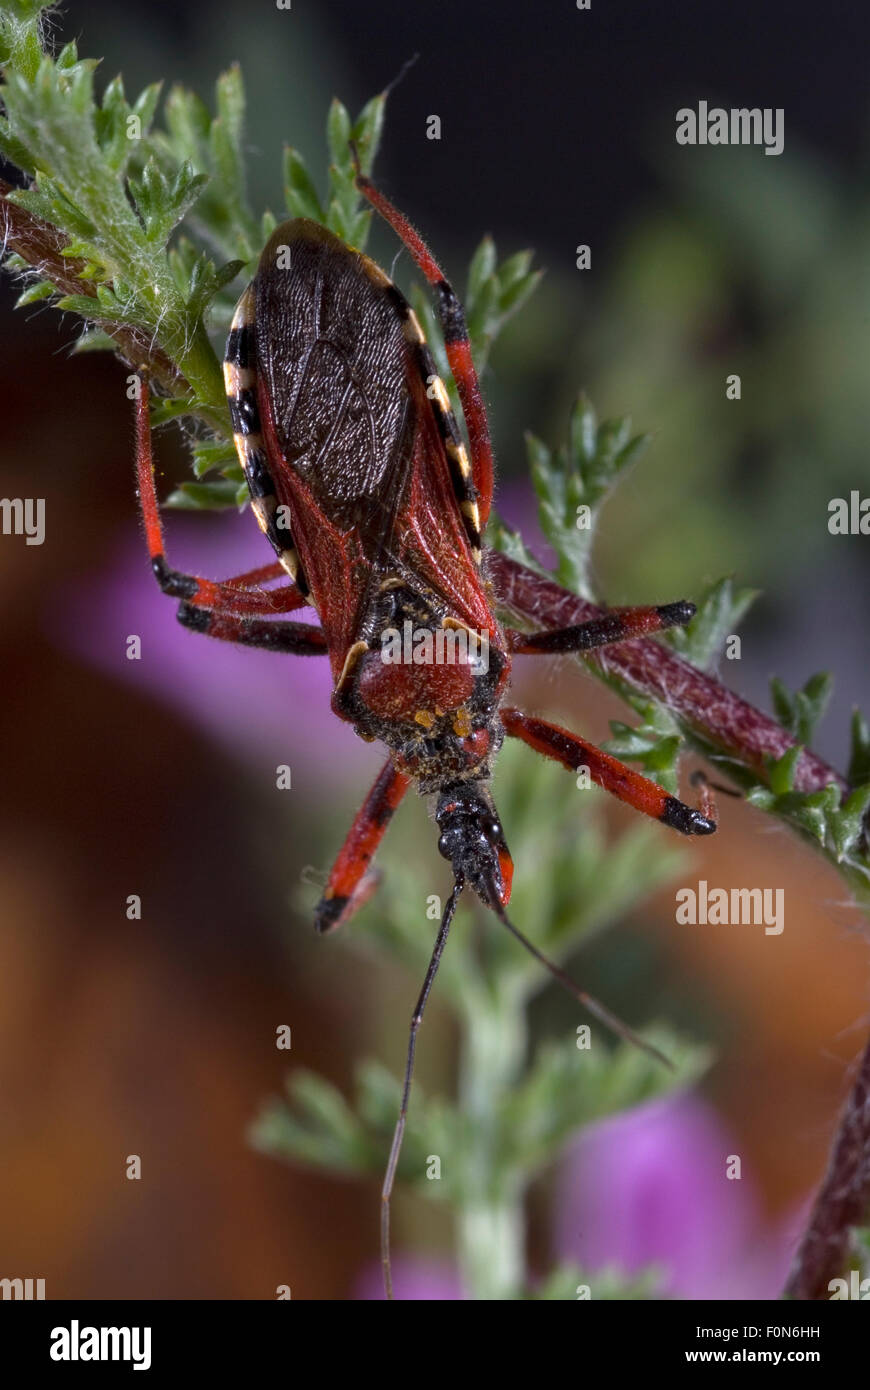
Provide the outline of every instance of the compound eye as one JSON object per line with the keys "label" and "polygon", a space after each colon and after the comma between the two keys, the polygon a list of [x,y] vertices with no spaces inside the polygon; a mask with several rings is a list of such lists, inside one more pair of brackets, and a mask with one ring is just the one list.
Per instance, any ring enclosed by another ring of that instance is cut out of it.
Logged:
{"label": "compound eye", "polygon": [[490,819],[484,826],[484,833],[489,841],[494,844],[502,838],[502,828],[498,819]]}
{"label": "compound eye", "polygon": [[437,848],[442,857],[449,859],[451,858],[450,843],[450,838],[445,834],[441,834],[438,840]]}

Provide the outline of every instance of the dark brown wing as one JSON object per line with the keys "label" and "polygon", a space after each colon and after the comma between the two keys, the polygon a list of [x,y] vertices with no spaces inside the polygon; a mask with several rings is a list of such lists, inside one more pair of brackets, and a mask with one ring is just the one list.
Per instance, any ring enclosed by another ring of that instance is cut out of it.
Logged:
{"label": "dark brown wing", "polygon": [[[255,334],[258,401],[277,500],[289,507],[293,539],[328,639],[336,674],[357,633],[360,619],[384,570],[411,573],[469,621],[487,612],[449,476],[449,469],[420,377],[416,331],[409,331],[410,312],[403,297],[374,263],[317,224],[301,218],[277,228],[264,251],[255,282]],[[423,516],[409,515],[410,501]]]}
{"label": "dark brown wing", "polygon": [[258,366],[271,402],[275,439],[282,456],[307,485],[321,512],[342,530],[378,523],[408,463],[414,424],[406,372],[407,345],[400,316],[376,265],[316,223],[301,219],[278,228],[264,251],[256,283],[256,345]]}

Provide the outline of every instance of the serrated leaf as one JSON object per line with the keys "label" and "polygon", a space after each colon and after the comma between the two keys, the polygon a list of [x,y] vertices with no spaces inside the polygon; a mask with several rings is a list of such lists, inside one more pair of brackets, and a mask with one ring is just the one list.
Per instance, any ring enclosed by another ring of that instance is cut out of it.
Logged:
{"label": "serrated leaf", "polygon": [[574,403],[569,424],[569,442],[554,455],[533,436],[527,434],[526,441],[533,484],[537,493],[541,528],[558,555],[557,580],[573,591],[589,597],[586,575],[597,513],[618,475],[646,442],[643,436],[631,437],[631,425],[628,419],[598,423],[594,408],[582,393]]}
{"label": "serrated leaf", "polygon": [[833,678],[830,673],[820,672],[809,678],[804,687],[793,695],[778,677],[772,677],[770,684],[772,700],[777,718],[784,728],[806,747],[811,741],[817,724],[823,715],[829,701],[833,686]]}
{"label": "serrated leaf", "polygon": [[593,1028],[591,1049],[579,1050],[573,1038],[562,1045],[544,1044],[524,1080],[503,1097],[500,1107],[501,1160],[508,1168],[535,1169],[551,1161],[578,1128],[663,1095],[696,1080],[709,1063],[709,1051],[678,1041],[672,1032],[661,1028],[648,1031],[648,1040],[671,1060],[672,1071],[630,1043],[622,1042],[611,1048],[604,1042],[600,1028]]}
{"label": "serrated leaf", "polygon": [[206,173],[196,173],[189,161],[185,161],[178,170],[168,192],[168,201],[174,223],[180,222],[197,200],[202,190],[210,180]]}
{"label": "serrated leaf", "polygon": [[538,573],[542,573],[542,567],[528,549],[520,534],[507,526],[495,512],[491,512],[486,532],[487,545],[494,550],[507,555],[514,560]]}
{"label": "serrated leaf", "polygon": [[[745,589],[735,593],[731,578],[725,577],[708,588],[698,603],[696,615],[687,626],[672,629],[668,635],[670,643],[689,662],[703,670],[711,670],[716,664],[727,638],[734,634],[743,617],[757,596],[758,591]],[[772,695],[775,701],[780,694],[778,690]]]}
{"label": "serrated leaf", "polygon": [[819,672],[810,677],[803,688],[796,696],[797,716],[797,727],[794,734],[802,744],[807,745],[812,741],[817,726],[825,712],[834,686],[833,675],[829,672]]}

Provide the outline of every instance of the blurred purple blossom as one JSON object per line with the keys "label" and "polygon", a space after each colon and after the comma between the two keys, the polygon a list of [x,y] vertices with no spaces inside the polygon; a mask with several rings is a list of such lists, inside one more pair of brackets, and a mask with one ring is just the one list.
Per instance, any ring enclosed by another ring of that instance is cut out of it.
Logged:
{"label": "blurred purple blossom", "polygon": [[[406,1301],[457,1301],[463,1298],[460,1281],[453,1267],[447,1262],[410,1257],[398,1257],[393,1260],[393,1282],[395,1299]],[[380,1262],[373,1262],[366,1266],[355,1282],[352,1294],[354,1300],[375,1301],[384,1299],[383,1276]]]}
{"label": "blurred purple blossom", "polygon": [[752,1181],[743,1162],[743,1175],[739,1180],[726,1177],[727,1156],[740,1152],[713,1111],[698,1099],[686,1094],[645,1105],[589,1128],[573,1144],[563,1164],[556,1195],[555,1252],[560,1260],[577,1262],[586,1273],[614,1265],[629,1275],[655,1263],[665,1271],[662,1289],[673,1297],[688,1299],[773,1299],[779,1297],[801,1226],[800,1212],[774,1228],[764,1223]]}
{"label": "blurred purple blossom", "polygon": [[[129,535],[103,569],[72,589],[51,595],[44,620],[54,643],[113,677],[146,691],[186,714],[197,727],[207,731],[238,755],[271,768],[285,762],[312,770],[334,784],[352,779],[363,793],[369,770],[373,776],[381,758],[330,711],[332,685],[328,661],[321,657],[292,657],[211,640],[184,629],[175,620],[175,602],[161,593],[150,572],[144,543],[131,512]],[[171,513],[166,523],[168,552],[173,567],[219,580],[269,562],[270,552],[248,512],[193,517]],[[137,633],[143,642],[141,660],[126,659],[127,636]],[[294,620],[317,621],[310,610],[290,615]]]}
{"label": "blurred purple blossom", "polygon": [[497,489],[494,505],[499,515],[508,527],[520,534],[527,548],[542,565],[551,568],[555,566],[557,556],[544,537],[539,525],[537,513],[537,504],[531,482],[528,478],[509,481],[503,488]]}

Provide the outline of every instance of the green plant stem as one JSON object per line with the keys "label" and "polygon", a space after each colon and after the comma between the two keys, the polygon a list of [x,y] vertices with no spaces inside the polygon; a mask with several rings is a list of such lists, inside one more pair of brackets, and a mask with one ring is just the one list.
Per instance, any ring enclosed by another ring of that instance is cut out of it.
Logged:
{"label": "green plant stem", "polygon": [[497,1120],[497,1103],[520,1078],[525,1062],[527,1035],[523,991],[510,986],[496,991],[475,990],[464,994],[461,1015],[461,1043],[459,1089],[461,1112],[475,1141],[467,1157],[467,1167],[457,1208],[459,1264],[466,1292],[475,1302],[517,1298],[525,1285],[525,1223],[522,1182],[514,1177],[493,1178],[502,1166],[496,1161],[500,1138]]}
{"label": "green plant stem", "polygon": [[221,372],[221,367],[203,322],[199,320],[187,343],[182,340],[176,347],[174,341],[165,342],[172,360],[176,362],[185,379],[189,382],[199,400],[208,405],[199,413],[216,427],[226,431],[228,415],[225,390]]}

